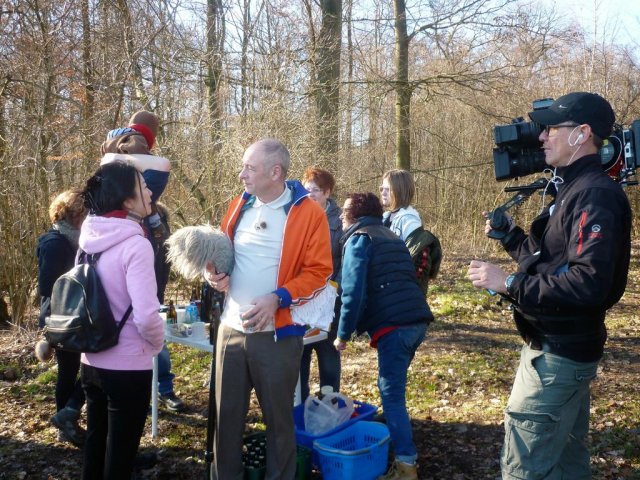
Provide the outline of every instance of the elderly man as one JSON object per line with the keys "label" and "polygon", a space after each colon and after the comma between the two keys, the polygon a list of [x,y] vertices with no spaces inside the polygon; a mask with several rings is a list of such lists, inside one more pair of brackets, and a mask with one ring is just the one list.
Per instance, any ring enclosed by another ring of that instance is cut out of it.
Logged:
{"label": "elderly man", "polygon": [[[620,186],[603,172],[598,151],[603,141],[611,132],[615,117],[612,108],[604,98],[592,93],[576,92],[560,97],[547,109],[530,112],[531,119],[545,127],[540,134],[547,164],[554,169],[551,188],[557,188],[556,200],[534,220],[528,235],[509,219],[502,245],[518,264],[518,271],[510,274],[495,265],[475,260],[470,263],[468,275],[474,286],[493,290],[513,299],[516,326],[524,340],[520,363],[505,414],[505,440],[501,457],[502,479],[590,479],[590,457],[586,442],[589,424],[590,400],[590,383],[595,377],[606,339],[605,312],[620,299],[625,289],[630,257],[631,212],[627,197]],[[487,221],[486,234],[492,230],[491,222]]]}
{"label": "elderly man", "polygon": [[228,292],[218,334],[216,368],[217,428],[214,443],[214,471],[220,480],[242,480],[244,471],[241,459],[242,438],[251,389],[255,389],[267,429],[267,456],[266,479],[294,479],[296,467],[296,444],[293,419],[293,400],[303,346],[304,327],[292,323],[290,307],[311,297],[325,286],[332,272],[329,228],[324,211],[308,197],[308,193],[298,181],[285,181],[290,162],[289,152],[282,143],[273,139],[264,139],[253,144],[245,151],[239,176],[246,192],[232,201],[222,222],[222,228],[233,242],[235,266],[230,277],[207,270],[204,277],[214,289]]}

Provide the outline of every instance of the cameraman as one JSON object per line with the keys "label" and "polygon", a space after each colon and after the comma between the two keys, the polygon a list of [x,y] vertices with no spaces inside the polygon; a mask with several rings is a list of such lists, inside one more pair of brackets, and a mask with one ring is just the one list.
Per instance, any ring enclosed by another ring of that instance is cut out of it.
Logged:
{"label": "cameraman", "polygon": [[[591,479],[589,451],[586,445],[590,406],[590,383],[595,377],[607,335],[604,323],[606,311],[618,302],[625,289],[630,256],[631,212],[627,197],[620,186],[603,172],[598,150],[611,132],[615,117],[609,102],[596,94],[577,92],[560,97],[547,109],[530,112],[530,119],[545,127],[539,136],[545,155],[545,162],[554,169],[551,188],[557,188],[556,200],[533,221],[528,235],[509,218],[501,243],[518,265],[517,273],[507,273],[494,264],[473,260],[468,268],[468,277],[475,287],[490,289],[512,298],[516,326],[524,341],[520,362],[505,414],[505,439],[501,457],[502,479],[569,478],[574,480]],[[492,231],[491,221],[487,220],[485,234]]]}

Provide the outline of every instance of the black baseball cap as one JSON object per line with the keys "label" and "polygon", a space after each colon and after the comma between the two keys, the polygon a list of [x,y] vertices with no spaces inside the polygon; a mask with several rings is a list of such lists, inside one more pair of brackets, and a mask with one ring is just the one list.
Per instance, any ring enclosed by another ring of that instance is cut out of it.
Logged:
{"label": "black baseball cap", "polygon": [[587,124],[591,127],[592,131],[602,139],[606,138],[610,135],[615,119],[615,115],[609,102],[599,95],[593,93],[583,92],[574,92],[560,97],[553,102],[551,106],[545,109],[537,110],[529,113],[529,117],[535,122],[545,126],[550,125],[556,125],[570,121],[580,124]]}

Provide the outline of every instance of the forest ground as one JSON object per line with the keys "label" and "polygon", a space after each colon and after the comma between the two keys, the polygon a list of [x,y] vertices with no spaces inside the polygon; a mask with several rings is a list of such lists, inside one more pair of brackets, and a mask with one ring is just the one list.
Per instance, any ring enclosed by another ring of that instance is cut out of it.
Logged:
{"label": "forest ground", "polygon": [[[510,311],[484,292],[474,289],[464,277],[470,258],[451,252],[445,260],[439,279],[430,287],[429,300],[436,318],[410,369],[407,399],[419,453],[419,478],[426,480],[496,479],[500,477],[498,460],[503,436],[503,412],[517,364],[522,343],[514,328]],[[78,479],[82,460],[78,449],[57,441],[57,430],[48,422],[54,411],[55,362],[38,363],[33,354],[36,331],[0,330],[0,479]],[[638,264],[638,245],[635,245],[628,287],[624,297],[608,316],[609,339],[592,391],[590,445],[593,479],[640,479],[640,316],[640,268]],[[155,479],[205,478],[204,459],[210,356],[203,352],[171,344],[176,391],[189,406],[183,414],[160,410],[158,439],[151,439],[149,420],[142,439],[141,450],[158,452],[159,461],[153,468],[139,472],[138,478]],[[353,398],[380,406],[376,383],[376,355],[364,339],[352,343],[343,356],[342,391]],[[263,428],[257,401],[253,396],[246,426],[247,433]],[[311,389],[318,389],[317,373],[313,373]],[[322,478],[316,471],[313,478]]]}

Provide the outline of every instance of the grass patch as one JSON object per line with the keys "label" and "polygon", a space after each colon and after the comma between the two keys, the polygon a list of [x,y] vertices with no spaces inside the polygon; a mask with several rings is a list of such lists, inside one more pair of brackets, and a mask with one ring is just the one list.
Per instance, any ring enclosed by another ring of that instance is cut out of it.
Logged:
{"label": "grass patch", "polygon": [[[496,479],[500,474],[498,461],[503,438],[503,414],[517,367],[522,341],[515,327],[510,311],[485,292],[474,288],[466,278],[466,265],[450,260],[430,289],[428,299],[436,317],[408,372],[407,403],[419,456],[419,477],[426,480],[449,479]],[[640,398],[637,393],[640,380],[640,317],[637,313],[640,297],[636,284],[607,316],[608,340],[597,378],[593,383],[590,438],[593,478],[607,480],[640,479]],[[52,478],[78,478],[81,462],[78,450],[57,444],[48,418],[54,407],[52,396],[57,370],[52,363],[38,364],[21,344],[14,348],[13,358],[3,358],[3,365],[20,368],[21,375],[16,381],[0,383],[0,400],[5,408],[0,427],[6,441],[0,448],[0,471],[14,468],[17,457],[28,478],[37,478],[46,460]],[[160,409],[159,439],[151,439],[147,425],[142,441],[143,448],[162,448],[159,465],[148,472],[144,478],[197,478],[204,475],[199,454],[204,450],[211,354],[171,343],[170,347],[175,390],[185,401],[187,410],[179,414]],[[364,335],[354,340],[342,355],[341,392],[357,400],[381,406],[377,385],[377,354]],[[265,429],[257,400],[253,394],[244,430],[248,434]],[[317,361],[313,355],[310,385],[312,393],[319,389]],[[7,334],[8,341],[15,342],[15,336]]]}
{"label": "grass patch", "polygon": [[41,385],[52,385],[56,383],[57,377],[57,368],[51,368],[41,373],[34,379],[34,383]]}

